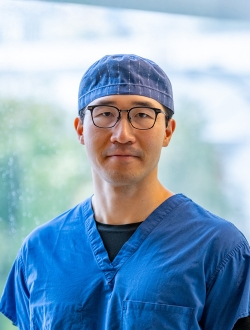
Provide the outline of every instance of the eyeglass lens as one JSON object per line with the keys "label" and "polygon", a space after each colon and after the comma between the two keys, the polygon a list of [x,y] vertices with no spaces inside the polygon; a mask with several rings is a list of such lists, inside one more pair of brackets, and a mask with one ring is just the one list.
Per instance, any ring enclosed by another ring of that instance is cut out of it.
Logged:
{"label": "eyeglass lens", "polygon": [[[92,112],[92,116],[94,124],[99,127],[106,128],[113,127],[117,122],[119,118],[119,111],[115,107],[102,105],[95,107]],[[143,107],[132,108],[129,112],[129,120],[133,127],[139,129],[147,129],[151,128],[154,124],[156,118],[156,114],[154,110],[149,108]]]}

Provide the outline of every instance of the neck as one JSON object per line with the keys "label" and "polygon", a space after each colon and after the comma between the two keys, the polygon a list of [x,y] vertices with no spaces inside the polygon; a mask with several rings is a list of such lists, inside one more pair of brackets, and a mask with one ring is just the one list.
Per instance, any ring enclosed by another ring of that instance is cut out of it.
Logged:
{"label": "neck", "polygon": [[147,180],[147,182],[141,182],[135,185],[122,185],[116,186],[101,180],[97,180],[100,178],[94,178],[94,187],[95,193],[92,199],[92,203],[96,221],[108,224],[126,224],[139,222],[143,221],[164,201],[168,198],[174,194],[162,186],[158,179]]}

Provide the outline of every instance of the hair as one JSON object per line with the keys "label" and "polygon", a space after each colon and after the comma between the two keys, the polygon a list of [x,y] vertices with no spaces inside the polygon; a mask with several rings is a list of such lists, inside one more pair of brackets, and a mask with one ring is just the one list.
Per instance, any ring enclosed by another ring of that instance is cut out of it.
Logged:
{"label": "hair", "polygon": [[174,113],[172,110],[163,105],[162,105],[165,112],[168,118],[167,119],[167,120],[171,119]]}
{"label": "hair", "polygon": [[83,125],[85,115],[85,111],[87,107],[85,107],[79,111],[79,116],[82,122]]}

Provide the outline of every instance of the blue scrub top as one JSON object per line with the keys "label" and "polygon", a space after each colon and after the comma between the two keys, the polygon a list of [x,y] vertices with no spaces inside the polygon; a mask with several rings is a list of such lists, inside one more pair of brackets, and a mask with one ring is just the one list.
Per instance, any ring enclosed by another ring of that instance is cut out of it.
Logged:
{"label": "blue scrub top", "polygon": [[231,330],[237,319],[250,315],[249,300],[250,294],[249,245],[242,233],[232,224],[208,212],[183,195],[179,194],[171,197],[160,205],[138,228],[111,263],[95,224],[90,198],[60,216],[38,228],[28,236],[19,252],[8,278],[0,304],[0,311],[13,321],[20,329],[46,330],[79,329],[104,330],[147,330],[154,329],[183,330],[187,329],[194,330],[202,329],[211,330]]}

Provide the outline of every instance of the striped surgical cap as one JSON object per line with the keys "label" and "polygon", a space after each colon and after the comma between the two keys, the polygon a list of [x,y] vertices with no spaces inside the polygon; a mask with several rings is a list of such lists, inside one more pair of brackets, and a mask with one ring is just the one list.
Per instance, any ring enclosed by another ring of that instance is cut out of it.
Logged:
{"label": "striped surgical cap", "polygon": [[82,78],[79,86],[78,103],[78,111],[84,108],[94,100],[98,98],[110,95],[139,95],[148,97],[154,99],[174,112],[173,96],[171,82],[165,73],[157,64],[150,60],[133,54],[120,54],[116,55],[107,55],[96,62],[88,69]]}

